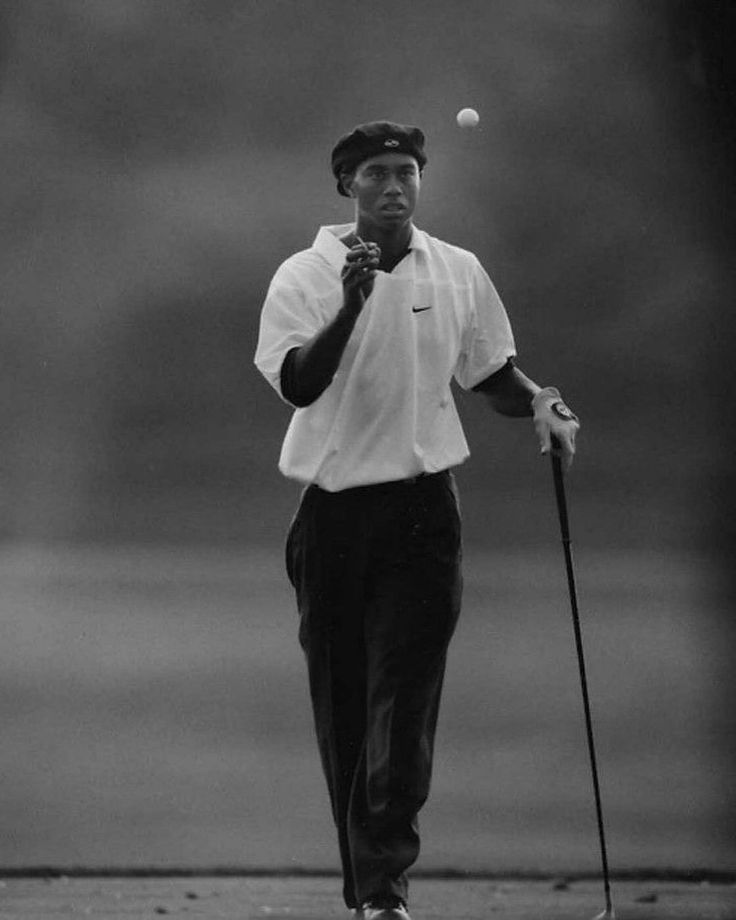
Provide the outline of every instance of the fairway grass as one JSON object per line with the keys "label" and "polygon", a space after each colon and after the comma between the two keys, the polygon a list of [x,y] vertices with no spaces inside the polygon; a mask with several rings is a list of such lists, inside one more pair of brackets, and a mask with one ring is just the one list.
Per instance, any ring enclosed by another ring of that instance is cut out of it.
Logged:
{"label": "fairway grass", "polygon": [[[296,641],[296,613],[281,567],[281,548],[245,546],[226,550],[135,546],[105,548],[6,546],[0,558],[0,685],[3,723],[0,864],[27,865],[145,866],[224,865],[336,869],[336,851],[313,738],[304,665]],[[574,646],[561,558],[557,554],[467,553],[465,608],[451,651],[439,728],[432,798],[422,814],[423,846],[418,868],[487,871],[595,872],[598,862],[597,840]],[[732,868],[736,854],[729,821],[732,729],[727,706],[728,644],[724,641],[726,612],[708,561],[698,557],[593,553],[577,557],[580,604],[612,868]]]}

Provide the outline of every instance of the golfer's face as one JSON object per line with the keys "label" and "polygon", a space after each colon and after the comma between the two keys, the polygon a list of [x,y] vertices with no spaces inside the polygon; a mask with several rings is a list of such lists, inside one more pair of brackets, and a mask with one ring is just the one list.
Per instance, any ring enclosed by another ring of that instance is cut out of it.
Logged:
{"label": "golfer's face", "polygon": [[403,225],[410,220],[416,207],[420,185],[420,175],[417,162],[411,155],[399,153],[387,153],[363,161],[357,168],[350,185],[352,194],[356,201],[359,219],[385,229]]}

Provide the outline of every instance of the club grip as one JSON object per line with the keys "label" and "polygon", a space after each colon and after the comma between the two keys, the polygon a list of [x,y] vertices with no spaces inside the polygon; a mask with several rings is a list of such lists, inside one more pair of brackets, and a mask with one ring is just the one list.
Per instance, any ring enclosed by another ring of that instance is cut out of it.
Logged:
{"label": "club grip", "polygon": [[[556,500],[561,533],[563,542],[569,543],[570,537],[568,514],[564,483],[564,475],[562,465],[562,461],[558,453],[552,452],[550,453],[551,460]],[[553,438],[553,445],[559,444]]]}

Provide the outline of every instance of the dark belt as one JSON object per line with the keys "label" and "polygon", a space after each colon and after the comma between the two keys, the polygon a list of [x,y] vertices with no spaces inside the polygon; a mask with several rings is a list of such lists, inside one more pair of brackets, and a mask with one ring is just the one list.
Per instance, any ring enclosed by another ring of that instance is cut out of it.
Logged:
{"label": "dark belt", "polygon": [[423,472],[409,478],[369,484],[352,487],[334,492],[327,491],[314,483],[307,488],[329,495],[352,495],[396,491],[406,488],[410,488],[423,485],[428,485],[434,481],[449,478],[450,470],[446,469],[435,473]]}

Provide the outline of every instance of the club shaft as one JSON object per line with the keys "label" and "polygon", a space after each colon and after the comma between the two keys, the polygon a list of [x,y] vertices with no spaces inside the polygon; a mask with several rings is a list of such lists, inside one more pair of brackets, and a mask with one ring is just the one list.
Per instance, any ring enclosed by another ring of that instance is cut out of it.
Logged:
{"label": "club shaft", "polygon": [[603,875],[606,909],[608,913],[612,913],[612,906],[608,862],[598,773],[587,679],[574,573],[567,507],[564,484],[564,478],[560,457],[552,453],[552,462],[555,491],[567,577],[584,710],[587,739],[594,793]]}

